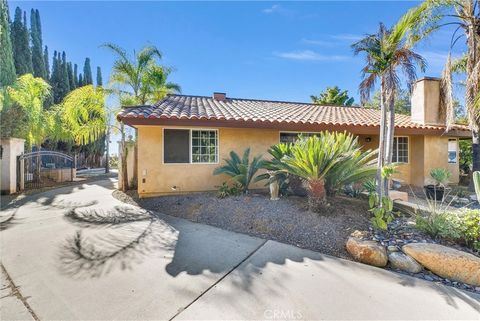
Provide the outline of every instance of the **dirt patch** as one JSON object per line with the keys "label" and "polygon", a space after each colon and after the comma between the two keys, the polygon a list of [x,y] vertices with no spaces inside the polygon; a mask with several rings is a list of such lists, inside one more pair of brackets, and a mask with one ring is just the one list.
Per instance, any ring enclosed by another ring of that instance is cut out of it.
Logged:
{"label": "dirt patch", "polygon": [[151,210],[228,230],[274,240],[344,258],[351,259],[345,249],[345,242],[350,233],[357,229],[362,230],[368,230],[371,215],[368,211],[368,205],[365,200],[339,196],[329,200],[330,206],[322,213],[314,213],[308,210],[306,198],[293,196],[283,198],[277,201],[270,201],[267,194],[255,194],[218,199],[214,193],[205,193],[171,196],[165,196],[143,199],[139,199],[134,192],[124,193],[116,190],[112,195],[122,201]]}

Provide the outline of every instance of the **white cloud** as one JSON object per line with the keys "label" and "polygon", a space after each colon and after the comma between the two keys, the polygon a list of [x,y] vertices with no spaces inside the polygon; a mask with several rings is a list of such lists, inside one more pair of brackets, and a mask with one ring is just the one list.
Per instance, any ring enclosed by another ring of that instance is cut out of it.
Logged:
{"label": "white cloud", "polygon": [[301,51],[281,52],[274,52],[274,56],[285,59],[301,61],[343,61],[352,58],[348,56],[336,55],[325,55],[309,50],[305,50]]}
{"label": "white cloud", "polygon": [[331,41],[322,40],[310,39],[303,38],[301,41],[301,43],[309,45],[314,45],[326,47],[331,47],[336,45],[336,43]]}
{"label": "white cloud", "polygon": [[270,14],[276,12],[277,12],[282,9],[281,8],[280,5],[275,4],[268,8],[262,10],[263,13]]}
{"label": "white cloud", "polygon": [[329,36],[333,39],[347,41],[358,41],[364,37],[364,36],[356,34],[337,34],[335,35],[331,35]]}
{"label": "white cloud", "polygon": [[445,64],[445,63],[447,59],[448,53],[444,52],[424,51],[422,52],[418,52],[427,62],[428,67],[432,68],[436,70],[440,69],[441,70]]}

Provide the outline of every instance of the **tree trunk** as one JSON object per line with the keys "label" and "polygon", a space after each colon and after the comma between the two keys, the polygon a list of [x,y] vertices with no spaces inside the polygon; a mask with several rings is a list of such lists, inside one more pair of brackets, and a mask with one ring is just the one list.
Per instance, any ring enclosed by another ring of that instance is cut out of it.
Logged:
{"label": "tree trunk", "polygon": [[473,156],[472,171],[480,171],[480,141],[479,132],[474,130],[473,132],[472,130],[472,147],[473,151],[472,156]]}
{"label": "tree trunk", "polygon": [[325,183],[323,179],[317,179],[315,180],[310,180],[308,183],[309,188],[308,201],[309,209],[314,212],[319,212],[325,207],[326,203],[326,198]]}
{"label": "tree trunk", "polygon": [[[386,140],[387,143],[386,148],[386,152],[384,164],[392,164],[393,148],[394,139],[395,121],[395,109],[394,105],[395,103],[395,91],[389,93],[388,98],[388,120]],[[383,180],[385,195],[388,195],[389,189],[389,183],[387,178],[383,178]]]}
{"label": "tree trunk", "polygon": [[123,122],[120,122],[121,132],[121,168],[122,182],[122,186],[120,187],[122,191],[127,191],[129,186],[128,180],[127,165],[127,148],[125,138],[125,130]]}
{"label": "tree trunk", "polygon": [[106,147],[105,164],[105,172],[107,175],[110,171],[109,158],[109,150],[110,132],[110,126],[107,126],[106,141]]}
{"label": "tree trunk", "polygon": [[381,79],[380,103],[381,115],[379,137],[379,148],[377,166],[377,172],[376,176],[377,184],[377,193],[381,199],[384,195],[384,187],[382,175],[382,169],[384,165],[385,157],[386,128],[386,123],[387,113],[385,105],[385,80],[383,75]]}
{"label": "tree trunk", "polygon": [[[469,124],[472,134],[472,172],[480,170],[480,140],[479,136],[480,128],[480,120],[478,106],[475,106],[475,100],[480,91],[480,77],[478,76],[480,72],[480,33],[478,23],[480,23],[480,19],[473,17],[473,22],[477,23],[476,27],[472,22],[466,30],[467,44],[467,71],[465,97],[465,101]],[[470,188],[473,189],[473,184],[470,184]]]}

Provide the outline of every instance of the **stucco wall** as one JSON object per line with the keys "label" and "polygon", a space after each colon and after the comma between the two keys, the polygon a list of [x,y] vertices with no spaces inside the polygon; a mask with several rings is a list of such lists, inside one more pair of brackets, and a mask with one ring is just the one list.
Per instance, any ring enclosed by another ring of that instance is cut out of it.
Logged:
{"label": "stucco wall", "polygon": [[0,144],[3,149],[3,153],[1,161],[0,159],[1,169],[1,186],[0,188],[2,193],[15,193],[17,190],[17,156],[21,155],[24,151],[24,144],[25,140],[17,138],[2,138]]}
{"label": "stucco wall", "polygon": [[[229,152],[233,150],[240,154],[249,146],[251,149],[251,156],[261,154],[268,158],[267,150],[270,146],[279,143],[279,131],[267,129],[248,129],[214,128],[208,129],[218,129],[219,147],[219,164],[163,164],[163,128],[176,128],[178,127],[138,126],[138,150],[139,154],[138,183],[138,191],[140,196],[145,197],[164,194],[213,190],[224,181],[229,181],[229,177],[224,175],[213,176],[213,169],[223,164],[223,159],[229,157]],[[432,168],[439,167],[448,168],[452,173],[452,183],[458,183],[459,164],[448,164],[448,137],[434,136],[409,136],[409,162],[398,167],[398,172],[395,177],[400,178],[407,184],[422,186],[429,181],[429,173]],[[359,143],[366,149],[378,149],[378,136],[372,135],[359,135]],[[264,183],[257,183],[250,186],[254,188],[264,188]]]}
{"label": "stucco wall", "polygon": [[[270,146],[279,142],[279,132],[275,130],[251,129],[209,128],[210,129],[218,129],[219,147],[219,164],[163,164],[163,127],[151,126],[139,126],[138,150],[139,160],[138,175],[139,173],[138,190],[140,196],[146,196],[160,194],[215,190],[217,186],[230,178],[225,175],[212,175],[214,169],[222,164],[224,158],[229,158],[228,154],[233,150],[241,155],[246,148],[251,147],[250,157],[260,154],[267,156],[267,151]],[[254,188],[263,188],[265,183],[256,183],[250,187]]]}
{"label": "stucco wall", "polygon": [[[458,183],[459,179],[459,172],[458,155],[457,158],[457,163],[453,164],[448,163],[448,137],[432,136],[425,136],[424,149],[424,181],[426,185],[433,182],[430,177],[430,173],[431,169],[436,168],[445,168],[449,169],[452,174],[450,182],[454,184]],[[458,143],[457,141],[457,153],[458,151]]]}

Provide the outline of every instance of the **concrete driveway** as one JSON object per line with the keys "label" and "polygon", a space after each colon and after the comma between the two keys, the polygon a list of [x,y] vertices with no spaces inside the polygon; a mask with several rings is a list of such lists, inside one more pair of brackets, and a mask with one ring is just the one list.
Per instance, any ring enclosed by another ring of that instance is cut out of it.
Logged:
{"label": "concrete driveway", "polygon": [[111,196],[115,180],[104,180],[54,190],[22,199],[11,208],[2,211],[1,237],[2,289],[0,303],[2,320],[16,319],[45,320],[59,319],[72,320],[157,319],[162,320],[181,319],[226,320],[252,319],[273,320],[341,319],[465,319],[480,320],[480,298],[470,293],[309,251],[272,241],[268,241],[150,212],[121,203]]}

